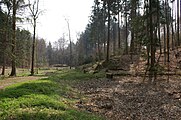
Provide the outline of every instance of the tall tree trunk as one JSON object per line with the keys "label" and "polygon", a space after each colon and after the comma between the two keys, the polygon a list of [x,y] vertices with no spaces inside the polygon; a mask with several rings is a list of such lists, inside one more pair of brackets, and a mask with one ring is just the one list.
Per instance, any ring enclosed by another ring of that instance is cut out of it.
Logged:
{"label": "tall tree trunk", "polygon": [[5,37],[3,43],[4,47],[3,45],[3,49],[4,49],[2,54],[3,60],[2,72],[1,75],[5,75],[5,71],[6,63],[6,48],[7,42],[6,44],[7,38],[7,28],[8,30],[7,26],[5,32]]}
{"label": "tall tree trunk", "polygon": [[3,56],[2,54],[3,58],[3,62],[2,75],[5,75],[6,59],[7,58],[6,54],[6,51],[8,38],[9,29],[8,31],[9,27],[9,20],[10,10],[8,7],[8,13],[6,17],[6,23],[5,34],[5,38],[3,42],[4,47]]}
{"label": "tall tree trunk", "polygon": [[160,54],[162,54],[162,50],[161,39],[161,35],[160,31],[161,33],[160,28],[160,4],[159,0],[157,0],[157,24],[158,34],[158,38],[160,50]]}
{"label": "tall tree trunk", "polygon": [[98,37],[98,46],[97,44],[98,50],[98,59],[100,62],[101,58],[101,54],[100,41],[100,37]]}
{"label": "tall tree trunk", "polygon": [[106,20],[105,16],[106,18],[106,3],[107,2],[103,1],[103,10],[104,8],[103,13],[103,30],[104,34],[103,32],[103,37],[104,41],[103,39],[104,43],[103,42],[104,49],[103,47],[104,51],[104,58],[106,55],[106,25],[105,24]]}
{"label": "tall tree trunk", "polygon": [[125,20],[126,28],[126,32],[125,45],[125,54],[128,54],[128,27],[127,18],[127,14],[126,12]]}
{"label": "tall tree trunk", "polygon": [[113,43],[113,55],[116,55],[116,42],[117,36],[117,32],[116,27],[117,29],[116,24],[117,23],[112,23],[114,24],[113,27],[113,37],[112,35]]}
{"label": "tall tree trunk", "polygon": [[68,23],[68,27],[69,35],[70,47],[70,69],[72,69],[72,61],[73,59],[72,56],[73,58],[72,53],[72,46],[71,37],[70,30],[69,21]]}
{"label": "tall tree trunk", "polygon": [[36,37],[36,20],[34,17],[34,22],[33,20],[34,24],[33,29],[34,27],[33,37],[32,50],[32,57],[31,70],[31,75],[33,76],[34,75],[34,71],[35,59],[35,51]]}
{"label": "tall tree trunk", "polygon": [[150,80],[149,78],[150,82],[151,82],[152,79],[154,74],[155,74],[155,42],[153,38],[153,26],[152,11],[152,4],[151,0],[149,1],[149,5],[150,19],[150,41],[151,47],[150,45],[151,49],[151,61],[150,72],[149,76]]}
{"label": "tall tree trunk", "polygon": [[120,13],[118,11],[118,49],[120,55],[121,44],[120,31]]}
{"label": "tall tree trunk", "polygon": [[120,32],[120,13],[119,8],[120,10],[120,5],[119,0],[117,0],[118,8],[118,52],[119,50],[118,54],[120,54],[121,47],[121,43]]}
{"label": "tall tree trunk", "polygon": [[177,38],[178,46],[180,46],[179,31],[179,22],[180,24],[179,17],[179,1],[181,0],[177,0]]}
{"label": "tall tree trunk", "polygon": [[[147,63],[148,67],[146,68],[149,68],[150,64],[150,51],[151,47],[150,49],[150,44],[147,44]],[[149,22],[150,24],[149,18],[147,18],[147,24],[146,29],[147,33],[146,31],[146,36],[149,36]],[[148,16],[149,14],[149,8],[147,7],[146,6],[150,5],[148,4],[148,0],[145,1],[146,15]],[[146,69],[146,71],[145,74],[147,71]],[[148,39],[149,41],[149,38]]]}
{"label": "tall tree trunk", "polygon": [[177,17],[177,10],[175,10],[175,22],[174,26],[175,34],[175,47],[178,48],[178,44],[177,33],[177,19],[176,21]]}
{"label": "tall tree trunk", "polygon": [[173,22],[174,12],[173,7],[174,9],[174,3],[173,5],[174,1],[172,4],[172,16],[171,20],[172,18],[171,23],[172,35],[171,33],[172,37],[172,50],[174,50],[175,46],[175,39],[174,35],[175,37],[174,32],[174,27]]}
{"label": "tall tree trunk", "polygon": [[166,28],[164,23],[164,33],[163,36],[164,34],[163,40],[164,38],[164,63],[166,66]]}
{"label": "tall tree trunk", "polygon": [[109,54],[110,40],[110,21],[111,23],[110,19],[111,15],[110,14],[110,0],[106,1],[109,3],[107,3],[108,7],[108,31],[106,32],[108,32],[107,45],[107,53],[106,60],[108,63],[109,59]]}
{"label": "tall tree trunk", "polygon": [[[3,53],[2,57],[3,56],[3,67],[2,67],[2,72],[1,75],[5,75],[5,67],[6,67],[6,56],[5,53]],[[4,51],[3,51],[4,52]]]}
{"label": "tall tree trunk", "polygon": [[[134,20],[134,19],[136,16],[136,0],[131,0],[131,7],[132,5],[131,14],[131,21],[135,21]],[[134,27],[135,26],[131,25],[131,43],[130,47],[131,45],[130,51],[133,52],[134,52],[134,37],[135,39]],[[132,22],[132,23],[133,23],[134,22]]]}
{"label": "tall tree trunk", "polygon": [[12,46],[12,56],[13,54],[12,61],[12,68],[10,76],[16,76],[16,54],[15,56],[16,50],[15,52],[16,48],[16,12],[17,8],[16,4],[16,0],[13,0],[13,14],[12,23],[13,21],[12,26],[13,31]]}
{"label": "tall tree trunk", "polygon": [[[169,62],[170,57],[169,52],[170,54],[170,34],[169,21],[170,21],[169,18],[170,15],[168,14],[169,10],[169,5],[168,0],[166,2],[166,18],[167,32],[167,64],[168,74],[170,69],[169,66],[169,64],[170,60]],[[169,73],[168,75],[168,82],[169,80]]]}
{"label": "tall tree trunk", "polygon": [[[133,63],[132,58],[132,57],[135,51],[135,32],[133,24],[131,26],[131,37],[130,50],[131,60]],[[131,0],[131,7],[132,5],[131,12],[131,21],[134,21],[134,19],[136,16],[136,8],[137,4],[136,6],[136,0]]]}

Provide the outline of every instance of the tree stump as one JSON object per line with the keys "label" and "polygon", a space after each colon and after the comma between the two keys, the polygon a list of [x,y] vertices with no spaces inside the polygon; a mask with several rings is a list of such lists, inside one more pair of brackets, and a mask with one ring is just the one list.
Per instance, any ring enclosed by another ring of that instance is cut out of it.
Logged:
{"label": "tree stump", "polygon": [[113,79],[113,73],[106,73],[106,78],[111,79]]}

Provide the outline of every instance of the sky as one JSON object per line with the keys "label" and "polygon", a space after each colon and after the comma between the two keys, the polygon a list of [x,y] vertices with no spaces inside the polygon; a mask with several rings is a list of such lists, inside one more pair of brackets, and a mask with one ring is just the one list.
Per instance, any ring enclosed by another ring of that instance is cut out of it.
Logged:
{"label": "sky", "polygon": [[[48,42],[54,42],[56,41],[65,34],[65,35],[68,40],[68,27],[65,18],[69,20],[70,31],[71,35],[71,39],[75,42],[77,38],[77,33],[79,33],[85,30],[85,28],[88,23],[90,14],[91,14],[91,8],[93,5],[93,0],[40,0],[40,9],[43,10],[43,14],[39,16],[37,26],[37,33],[38,37],[43,38]],[[33,27],[30,28],[29,26],[25,26],[25,29],[30,29],[30,32],[33,33],[32,28]]]}

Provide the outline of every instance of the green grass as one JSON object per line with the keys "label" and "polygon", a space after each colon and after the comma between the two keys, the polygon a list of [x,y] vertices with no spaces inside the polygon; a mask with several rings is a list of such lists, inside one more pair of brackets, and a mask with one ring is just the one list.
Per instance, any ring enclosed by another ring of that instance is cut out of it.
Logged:
{"label": "green grass", "polygon": [[[35,68],[34,71],[36,76],[43,76],[48,72],[55,72],[56,70],[56,68]],[[30,75],[30,69],[26,68],[17,68],[16,71],[18,77],[25,77]],[[9,77],[9,76],[11,72],[11,68],[7,68],[6,70],[5,68],[5,75],[4,76],[0,76],[0,79],[3,79]]]}
{"label": "green grass", "polygon": [[104,77],[106,75],[102,72],[96,73],[97,74],[87,73],[83,73],[82,71],[76,70],[63,70],[59,71],[55,73],[57,75],[51,76],[53,80],[75,80],[77,81],[82,80],[80,81],[84,80],[95,79]]}
{"label": "green grass", "polygon": [[76,101],[83,97],[66,82],[67,81],[71,82],[72,81],[89,80],[87,79],[101,77],[104,75],[101,73],[95,75],[89,74],[80,73],[82,72],[75,70],[63,70],[57,72],[45,79],[38,80],[15,84],[6,88],[6,89],[0,91],[0,120],[103,120],[103,118],[99,116],[88,113],[89,112],[79,110],[74,107],[73,107]]}
{"label": "green grass", "polygon": [[[54,72],[57,70],[53,68],[51,68],[47,69],[49,68],[45,69],[46,68],[38,68],[40,69],[36,68],[34,69],[35,75],[36,76],[45,76],[46,73]],[[29,76],[30,74],[30,70],[28,69],[24,69],[18,68],[17,71],[17,76]]]}

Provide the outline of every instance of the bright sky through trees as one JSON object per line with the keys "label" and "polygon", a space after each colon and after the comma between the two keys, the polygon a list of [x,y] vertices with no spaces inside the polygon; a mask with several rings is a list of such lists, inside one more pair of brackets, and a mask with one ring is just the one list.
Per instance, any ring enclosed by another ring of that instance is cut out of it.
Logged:
{"label": "bright sky through trees", "polygon": [[[69,19],[69,21],[71,32],[71,36],[73,41],[76,41],[76,33],[81,32],[84,30],[88,22],[91,11],[91,8],[93,4],[93,0],[49,0],[40,0],[40,9],[45,11],[44,12],[43,15],[40,16],[38,20],[37,29],[37,33],[38,37],[42,37],[43,38],[47,40],[45,41],[49,41],[53,42],[56,41],[65,33],[67,40],[68,38],[68,31],[67,24],[65,20],[65,18]],[[25,29],[30,29],[30,28],[26,26]],[[31,31],[32,33],[32,28]]]}

